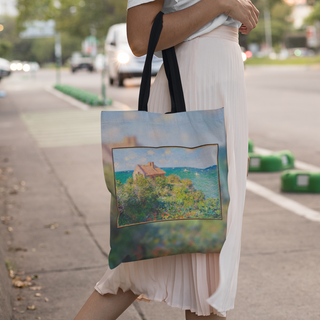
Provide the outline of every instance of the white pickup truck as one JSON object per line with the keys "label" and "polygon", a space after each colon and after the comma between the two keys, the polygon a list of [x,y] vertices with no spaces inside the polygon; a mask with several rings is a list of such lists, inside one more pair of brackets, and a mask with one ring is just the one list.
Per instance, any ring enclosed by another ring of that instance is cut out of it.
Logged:
{"label": "white pickup truck", "polygon": [[94,61],[93,57],[83,55],[82,53],[78,52],[74,52],[71,57],[70,60],[70,64],[71,70],[73,73],[77,71],[79,69],[86,69],[91,72],[94,70]]}

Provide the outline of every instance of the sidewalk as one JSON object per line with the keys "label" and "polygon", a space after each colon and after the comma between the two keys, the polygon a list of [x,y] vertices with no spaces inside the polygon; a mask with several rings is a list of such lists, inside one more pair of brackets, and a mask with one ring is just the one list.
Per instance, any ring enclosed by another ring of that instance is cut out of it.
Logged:
{"label": "sidewalk", "polygon": [[[11,287],[7,272],[2,263],[0,271],[1,283],[7,286],[1,286],[1,320],[10,320],[12,311],[15,319],[73,319],[93,290],[94,285],[103,275],[107,267],[109,220],[108,214],[110,197],[103,179],[99,141],[82,141],[81,137],[93,135],[96,140],[96,130],[100,130],[99,125],[100,110],[95,109],[88,111],[78,110],[48,93],[40,91],[8,93],[7,99],[1,100],[0,117],[1,174],[0,185],[2,198],[0,210],[3,222],[1,226],[1,238],[3,252],[0,257],[1,261],[6,260],[14,272],[12,276],[16,286],[26,286],[22,288]],[[153,319],[183,319],[183,311],[169,307],[164,303],[135,302],[120,318],[128,320]],[[90,124],[84,124],[80,131],[73,125],[84,115],[92,120]],[[68,140],[64,130],[71,130],[75,130],[73,138]],[[7,295],[9,290],[11,297],[12,309]],[[49,133],[50,122],[56,124]],[[166,315],[166,310],[170,312],[170,316]]]}

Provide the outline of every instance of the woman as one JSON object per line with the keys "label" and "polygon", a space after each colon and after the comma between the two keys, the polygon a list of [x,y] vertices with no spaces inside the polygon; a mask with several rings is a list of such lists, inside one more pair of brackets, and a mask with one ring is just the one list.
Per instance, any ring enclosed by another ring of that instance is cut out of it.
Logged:
{"label": "woman", "polygon": [[[241,52],[238,42],[238,28],[242,34],[249,34],[258,22],[259,10],[248,0],[128,0],[127,31],[129,44],[136,57],[146,54],[151,27],[154,19],[159,11],[164,11],[163,27],[156,51],[175,46],[184,92],[187,111],[205,109],[212,109],[224,107],[227,137],[228,169],[229,167],[228,181],[230,197],[227,226],[227,237],[220,254],[185,254],[135,262],[123,263],[113,270],[108,270],[103,277],[96,285],[94,291],[74,320],[115,320],[140,294],[140,298],[166,302],[170,305],[186,310],[186,319],[215,319],[226,316],[227,311],[233,309],[236,290],[240,251],[241,232],[247,168],[247,151],[248,135],[246,109],[246,97],[244,81],[244,71]],[[149,104],[149,112],[165,113],[169,111],[162,106],[170,107],[170,96],[166,76],[162,66],[151,88]]]}

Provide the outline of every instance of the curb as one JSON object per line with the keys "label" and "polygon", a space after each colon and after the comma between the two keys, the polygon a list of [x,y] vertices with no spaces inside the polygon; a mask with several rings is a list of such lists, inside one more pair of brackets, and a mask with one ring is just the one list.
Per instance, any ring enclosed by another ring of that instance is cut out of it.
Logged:
{"label": "curb", "polygon": [[[13,316],[12,310],[11,297],[11,285],[10,280],[8,276],[8,272],[6,268],[4,251],[3,249],[4,245],[2,245],[0,247],[0,285],[0,319],[3,320],[11,320]],[[0,225],[1,234],[3,235],[4,227]],[[1,236],[0,241],[4,244],[4,240],[3,236]]]}
{"label": "curb", "polygon": [[[97,107],[91,107],[88,105],[70,96],[63,93],[62,92],[51,87],[46,87],[45,90],[46,92],[50,93],[60,99],[84,111],[96,108]],[[113,101],[112,106],[101,107],[106,109],[107,110],[114,111],[119,110],[124,111],[128,111],[133,110],[126,105],[122,103],[117,101]]]}
{"label": "curb", "polygon": [[48,92],[62,100],[82,110],[88,110],[90,109],[89,105],[88,105],[65,94],[51,87],[47,87],[46,86],[45,91]]}

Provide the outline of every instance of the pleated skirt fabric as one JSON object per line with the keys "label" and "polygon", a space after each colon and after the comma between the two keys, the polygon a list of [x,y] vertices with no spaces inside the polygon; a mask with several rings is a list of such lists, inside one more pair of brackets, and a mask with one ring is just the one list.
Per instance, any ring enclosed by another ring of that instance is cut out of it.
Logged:
{"label": "pleated skirt fabric", "polygon": [[[248,147],[247,105],[244,78],[244,68],[241,51],[238,41],[238,29],[222,25],[210,32],[176,46],[176,53],[180,71],[187,111],[216,109],[224,107],[226,129],[227,133],[228,181],[230,197],[227,222],[227,238],[220,253],[203,254],[199,253],[177,255],[133,262],[123,263],[112,270],[108,269],[94,288],[101,294],[116,294],[120,287],[124,292],[130,290],[141,297],[156,301],[165,301],[168,305],[193,312],[200,316],[206,316],[214,313],[225,317],[227,311],[233,309],[237,286],[238,270],[240,255],[242,220],[245,197]],[[149,103],[149,112],[162,113],[170,111],[171,104],[167,80],[163,64],[151,88]]]}

